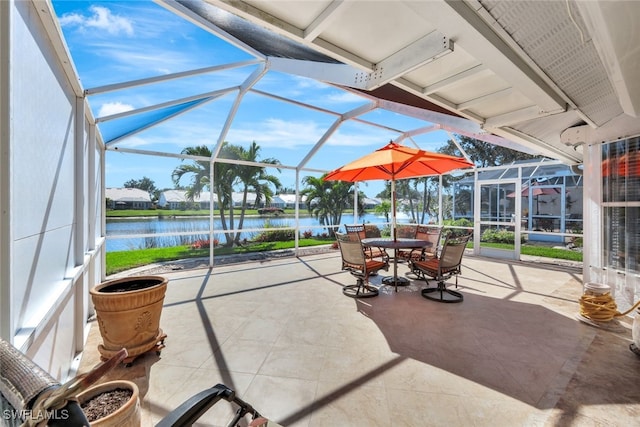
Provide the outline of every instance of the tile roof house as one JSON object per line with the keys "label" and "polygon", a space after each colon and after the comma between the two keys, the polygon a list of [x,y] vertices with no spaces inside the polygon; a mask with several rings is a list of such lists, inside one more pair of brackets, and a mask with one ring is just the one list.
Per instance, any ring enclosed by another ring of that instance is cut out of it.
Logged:
{"label": "tile roof house", "polygon": [[[169,209],[180,209],[184,208],[184,204],[191,202],[187,199],[185,190],[167,190],[162,192],[158,200],[158,206]],[[281,194],[273,197],[269,206],[284,208],[295,208],[295,194]],[[210,201],[210,192],[202,192],[194,201],[200,204],[200,209],[208,209]],[[256,206],[256,194],[252,192],[248,192],[246,202],[249,207],[265,207],[264,198],[262,198],[258,206]],[[243,192],[233,192],[232,197],[234,208],[242,207],[243,196]],[[306,210],[306,197],[302,197],[300,208]],[[217,201],[217,194],[213,194],[214,205],[216,209],[218,208]]]}
{"label": "tile roof house", "polygon": [[105,196],[108,203],[106,208],[115,209],[150,209],[152,206],[152,202],[149,193],[143,190],[135,188],[105,188]]}
{"label": "tile roof house", "polygon": [[381,204],[381,199],[377,198],[365,198],[364,197],[363,202],[365,209],[372,209]]}
{"label": "tile roof house", "polygon": [[[284,202],[284,206],[280,207],[287,208],[295,208],[295,203],[296,199],[295,194],[278,194],[278,196],[277,196],[280,200]],[[307,203],[306,205],[307,196],[305,195],[300,197],[300,209],[307,209]]]}
{"label": "tile roof house", "polygon": [[[197,203],[201,209],[209,209],[211,197],[210,192],[201,192],[197,198],[192,201],[187,199],[186,194],[186,190],[166,190],[161,193],[158,201],[158,205],[164,208],[177,210],[186,208],[189,203]],[[214,208],[217,208],[217,195],[213,193]]]}

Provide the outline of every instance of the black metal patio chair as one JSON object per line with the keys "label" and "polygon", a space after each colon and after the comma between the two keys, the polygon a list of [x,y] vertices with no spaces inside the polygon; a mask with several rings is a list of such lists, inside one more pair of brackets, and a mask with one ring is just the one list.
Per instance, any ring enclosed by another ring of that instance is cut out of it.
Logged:
{"label": "black metal patio chair", "polygon": [[[380,237],[378,228],[378,233],[375,232],[372,227],[362,224],[349,225],[345,224],[344,227],[348,235],[357,236],[359,242],[360,241],[365,238],[376,237]],[[384,262],[388,262],[389,258],[389,255],[384,248],[376,247],[363,247],[364,252],[367,259],[379,259]]]}
{"label": "black metal patio chair", "polygon": [[370,285],[368,279],[370,275],[382,269],[388,272],[389,264],[388,258],[384,260],[368,259],[366,256],[359,238],[352,234],[336,233],[337,241],[341,252],[342,262],[342,271],[348,271],[358,279],[356,285],[347,285],[343,287],[343,294],[353,298],[359,298],[372,297],[378,295],[378,289]]}
{"label": "black metal patio chair", "polygon": [[448,303],[461,302],[464,296],[458,291],[447,289],[445,281],[455,276],[456,280],[456,289],[458,285],[458,275],[461,274],[461,266],[462,260],[466,246],[471,237],[471,234],[457,235],[454,233],[449,233],[446,237],[441,251],[438,257],[424,260],[411,261],[411,270],[428,283],[429,278],[437,280],[437,288],[426,288],[421,291],[422,296],[435,301]]}

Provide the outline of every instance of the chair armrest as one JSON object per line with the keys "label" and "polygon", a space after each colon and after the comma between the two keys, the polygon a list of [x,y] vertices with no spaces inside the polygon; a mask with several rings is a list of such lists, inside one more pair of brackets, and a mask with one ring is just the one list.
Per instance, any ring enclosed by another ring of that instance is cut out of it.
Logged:
{"label": "chair armrest", "polygon": [[231,426],[239,425],[239,421],[247,414],[251,415],[253,422],[249,425],[264,426],[278,426],[278,425],[261,417],[261,415],[249,404],[238,397],[233,390],[222,384],[218,384],[211,388],[200,392],[190,398],[172,411],[159,422],[155,427],[175,427],[190,426],[196,422],[205,412],[222,399],[232,403],[238,406],[234,417],[228,425]]}
{"label": "chair armrest", "polygon": [[222,399],[230,400],[236,395],[231,389],[221,384],[219,384],[211,388],[200,392],[188,399],[162,419],[155,427],[185,426],[193,424],[196,421],[211,407]]}

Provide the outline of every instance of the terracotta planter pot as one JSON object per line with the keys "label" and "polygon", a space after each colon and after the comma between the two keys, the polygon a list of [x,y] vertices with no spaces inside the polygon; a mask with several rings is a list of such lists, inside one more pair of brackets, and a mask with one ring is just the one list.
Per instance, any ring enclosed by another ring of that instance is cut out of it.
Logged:
{"label": "terracotta planter pot", "polygon": [[116,380],[96,385],[89,388],[77,396],[78,401],[81,406],[93,398],[103,393],[119,389],[132,390],[132,397],[122,406],[114,412],[104,417],[90,422],[91,427],[109,427],[113,426],[124,427],[139,427],[141,424],[141,417],[139,395],[139,391],[137,385],[131,381],[121,380]]}
{"label": "terracotta planter pot", "polygon": [[143,353],[154,350],[158,352],[163,346],[165,336],[159,326],[162,308],[168,282],[166,278],[159,276],[135,276],[103,282],[89,291],[95,308],[99,327],[104,344],[97,346],[103,360],[110,358],[122,348],[127,348],[128,356],[124,363],[128,363]]}

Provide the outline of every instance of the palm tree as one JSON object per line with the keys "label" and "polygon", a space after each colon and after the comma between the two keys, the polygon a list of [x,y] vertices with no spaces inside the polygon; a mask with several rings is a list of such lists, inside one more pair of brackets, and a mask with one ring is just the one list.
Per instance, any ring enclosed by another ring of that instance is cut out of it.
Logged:
{"label": "palm tree", "polygon": [[[232,199],[232,190],[235,179],[234,172],[234,165],[223,163],[217,164],[214,169],[214,185],[212,190],[210,180],[211,166],[212,164],[210,160],[192,160],[192,163],[179,165],[173,172],[172,177],[173,181],[176,186],[180,185],[180,180],[185,176],[191,176],[191,180],[190,185],[187,185],[186,198],[191,201],[198,197],[204,190],[208,188],[217,195],[218,203],[223,231],[228,229],[225,213],[226,209],[233,206]],[[212,151],[205,145],[188,147],[182,150],[182,154],[205,157],[210,159],[212,156]],[[224,155],[229,150],[227,142],[224,142],[220,152]],[[227,244],[229,247],[233,242],[233,236],[225,233]]]}
{"label": "palm tree", "polygon": [[[271,189],[272,184],[276,190],[280,188],[281,184],[278,178],[274,175],[267,174],[264,167],[245,165],[237,165],[237,175],[239,180],[243,186],[243,201],[238,225],[238,229],[242,229],[244,219],[247,206],[247,197],[249,192],[253,191],[256,195],[255,205],[258,206],[264,197],[266,206],[270,203],[274,193]],[[235,147],[238,159],[251,162],[257,162],[278,165],[281,163],[276,159],[270,158],[259,160],[260,147],[253,141],[248,150],[241,147]],[[237,232],[234,241],[238,244],[240,237],[240,232]]]}
{"label": "palm tree", "polygon": [[[182,177],[186,175],[191,175],[191,185],[187,186],[186,197],[192,201],[199,196],[203,189],[210,187],[210,170],[211,164],[209,160],[193,160],[192,164],[182,164],[175,169],[172,174],[172,180],[177,187]],[[212,155],[211,151],[207,146],[186,147],[182,150],[182,154],[205,157],[210,159]]]}
{"label": "palm tree", "polygon": [[340,225],[342,216],[344,209],[352,204],[353,196],[353,184],[341,181],[324,181],[324,175],[320,177],[307,176],[303,178],[303,184],[307,186],[301,191],[301,195],[306,195],[309,213],[313,215],[321,224],[325,226],[330,236],[334,236],[336,227]]}
{"label": "palm tree", "polygon": [[[278,188],[280,183],[277,177],[266,174],[264,168],[256,166],[238,165],[229,163],[215,162],[214,171],[214,181],[212,191],[217,195],[221,224],[226,240],[225,246],[231,246],[239,241],[240,231],[233,233],[227,231],[235,228],[234,206],[232,197],[234,186],[242,184],[243,202],[237,229],[242,230],[248,192],[255,191],[257,196],[257,202],[263,198],[270,200],[273,193],[269,186],[270,182]],[[211,161],[194,160],[189,164],[183,164],[176,168],[172,174],[174,185],[178,185],[181,178],[186,175],[191,175],[191,184],[187,189],[186,197],[191,201],[205,189],[211,187],[210,179]],[[240,146],[230,144],[225,141],[222,145],[219,157],[225,159],[280,164],[278,160],[272,159],[260,160],[258,156],[260,148],[254,141],[248,150]],[[186,147],[181,153],[211,158],[212,153],[207,146]]]}
{"label": "palm tree", "polygon": [[386,222],[388,223],[390,222],[391,202],[388,200],[383,200],[380,204],[375,206],[374,211],[376,214],[380,215],[384,215],[385,217]]}

